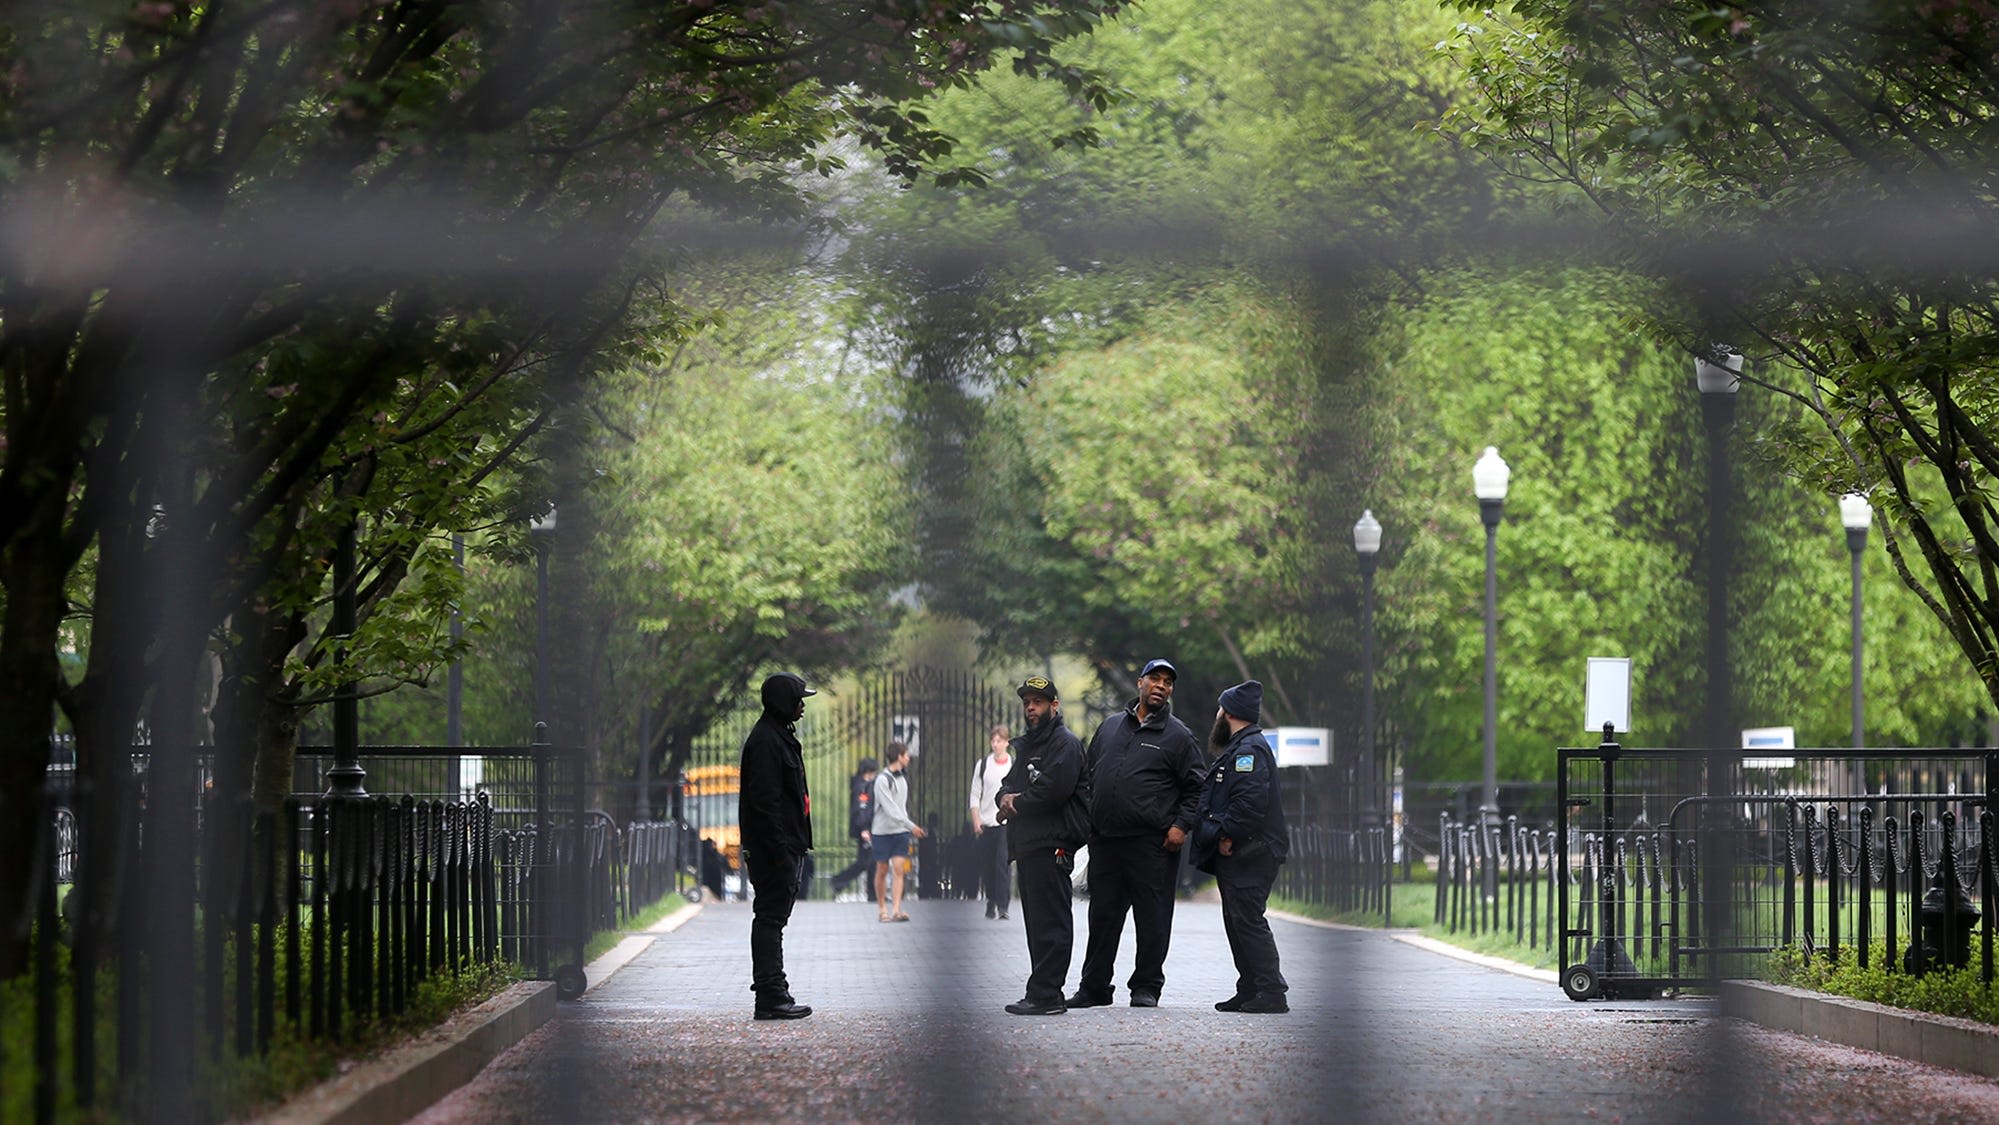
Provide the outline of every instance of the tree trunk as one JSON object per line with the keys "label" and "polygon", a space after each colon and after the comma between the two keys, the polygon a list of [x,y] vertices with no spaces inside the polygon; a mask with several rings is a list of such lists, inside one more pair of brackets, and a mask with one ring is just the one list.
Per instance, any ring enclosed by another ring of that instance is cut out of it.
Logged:
{"label": "tree trunk", "polygon": [[0,980],[12,979],[27,968],[28,934],[18,921],[26,917],[35,872],[25,858],[35,855],[35,835],[43,819],[26,811],[39,809],[60,678],[56,654],[65,601],[63,587],[66,570],[61,537],[62,495],[54,491],[32,511],[33,526],[22,528],[0,553],[0,584],[6,591],[0,627],[0,811],[0,856],[11,857],[0,865]]}

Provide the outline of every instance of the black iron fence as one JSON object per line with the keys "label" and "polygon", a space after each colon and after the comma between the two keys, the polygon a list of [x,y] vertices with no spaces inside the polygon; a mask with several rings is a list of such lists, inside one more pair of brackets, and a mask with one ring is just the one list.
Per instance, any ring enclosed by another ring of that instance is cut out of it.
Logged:
{"label": "black iron fence", "polygon": [[[149,768],[136,754],[131,786],[106,796],[55,769],[33,814],[44,827],[32,865],[38,881],[22,931],[31,933],[32,1119],[89,1118],[100,1111],[141,1116],[164,1019],[200,1041],[190,1055],[217,1060],[261,1054],[288,1040],[346,1041],[371,1020],[402,1013],[429,979],[503,961],[555,982],[565,997],[582,992],[581,958],[586,941],[671,893],[694,893],[692,831],[677,823],[618,825],[584,807],[579,757],[548,747],[448,751],[402,747],[363,754],[371,788],[397,781],[414,790],[394,797],[293,796],[280,811],[253,812],[201,788],[192,885],[192,942],[168,943],[144,929],[160,889],[143,876],[163,857],[147,856]],[[221,1110],[197,1089],[194,1108],[204,1117]]]}
{"label": "black iron fence", "polygon": [[1274,892],[1286,898],[1327,907],[1348,914],[1379,918],[1384,926],[1389,924],[1392,884],[1396,868],[1390,830],[1383,825],[1357,829],[1339,829],[1310,824],[1290,826],[1290,854],[1280,869]]}

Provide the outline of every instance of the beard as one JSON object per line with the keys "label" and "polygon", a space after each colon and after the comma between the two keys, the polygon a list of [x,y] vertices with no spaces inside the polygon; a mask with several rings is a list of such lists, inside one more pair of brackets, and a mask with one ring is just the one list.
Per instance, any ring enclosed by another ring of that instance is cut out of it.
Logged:
{"label": "beard", "polygon": [[1218,751],[1227,746],[1231,737],[1230,727],[1226,716],[1217,715],[1210,736],[1210,744],[1211,748]]}
{"label": "beard", "polygon": [[1025,732],[1029,737],[1039,737],[1048,727],[1054,717],[1054,712],[1050,711],[1038,719],[1031,716],[1024,716]]}

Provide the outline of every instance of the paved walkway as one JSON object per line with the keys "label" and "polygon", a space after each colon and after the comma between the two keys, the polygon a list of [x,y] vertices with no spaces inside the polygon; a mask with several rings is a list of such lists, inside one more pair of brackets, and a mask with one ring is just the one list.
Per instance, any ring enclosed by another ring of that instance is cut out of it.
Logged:
{"label": "paved walkway", "polygon": [[[986,921],[976,902],[910,903],[911,924],[878,924],[872,904],[801,903],[788,933],[794,992],[817,1012],[804,1022],[751,1021],[746,903],[710,903],[417,1120],[425,1123],[715,1121],[985,1122],[1544,1121],[1999,1121],[1999,1084],[1718,1019],[1708,1001],[1571,1004],[1556,986],[1457,961],[1375,933],[1275,922],[1294,1011],[1277,1017],[1216,1013],[1210,1004],[1232,992],[1234,974],[1214,903],[1181,903],[1162,1008],[1138,1011],[1123,1005],[1132,937],[1124,939],[1117,1006],[1039,1018],[1007,1016],[1001,1006],[1018,997],[1028,968],[1020,921]],[[1079,902],[1077,965],[1086,925]]]}

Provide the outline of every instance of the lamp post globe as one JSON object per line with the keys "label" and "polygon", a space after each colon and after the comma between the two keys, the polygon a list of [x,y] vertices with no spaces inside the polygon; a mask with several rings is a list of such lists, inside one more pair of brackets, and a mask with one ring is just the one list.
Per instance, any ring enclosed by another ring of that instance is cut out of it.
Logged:
{"label": "lamp post globe", "polygon": [[1486,531],[1485,578],[1485,639],[1484,662],[1483,779],[1480,821],[1487,828],[1495,827],[1499,820],[1496,771],[1496,602],[1497,596],[1496,545],[1498,528],[1503,518],[1503,508],[1510,484],[1510,468],[1494,446],[1488,446],[1473,467],[1474,492],[1480,506],[1481,519]]}
{"label": "lamp post globe", "polygon": [[530,538],[536,548],[537,586],[536,609],[536,653],[534,677],[534,719],[537,743],[545,739],[549,700],[547,644],[548,636],[548,564],[557,524],[557,512],[552,504],[545,514],[532,518],[529,524]]}
{"label": "lamp post globe", "polygon": [[[1853,748],[1865,748],[1863,678],[1863,633],[1862,558],[1873,513],[1871,505],[1864,495],[1856,492],[1843,495],[1839,502],[1842,524],[1845,530],[1851,565],[1851,728]],[[1856,780],[1864,790],[1864,766],[1856,762]]]}
{"label": "lamp post globe", "polygon": [[1374,575],[1382,537],[1382,526],[1367,508],[1353,528],[1354,545],[1362,577],[1362,625],[1364,681],[1361,722],[1362,732],[1362,751],[1359,786],[1362,792],[1363,809],[1361,816],[1363,827],[1372,828],[1382,824],[1381,776],[1377,761],[1374,704],[1374,630],[1373,625]]}

